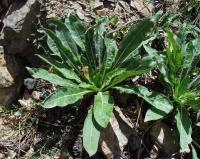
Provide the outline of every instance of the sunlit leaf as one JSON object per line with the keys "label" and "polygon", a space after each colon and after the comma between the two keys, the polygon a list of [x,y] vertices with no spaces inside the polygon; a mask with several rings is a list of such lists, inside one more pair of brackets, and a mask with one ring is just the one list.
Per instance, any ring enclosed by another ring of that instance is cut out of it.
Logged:
{"label": "sunlit leaf", "polygon": [[190,145],[192,141],[191,134],[192,136],[192,131],[191,122],[188,114],[187,109],[186,109],[182,107],[178,107],[178,111],[175,117],[176,119],[176,123],[180,137],[180,147],[181,147],[180,151],[183,152],[188,152],[189,148],[189,144]]}
{"label": "sunlit leaf", "polygon": [[100,126],[104,128],[106,128],[109,122],[110,118],[111,117],[114,105],[113,98],[107,93],[109,92],[100,92],[95,96],[94,101],[94,115],[95,119]]}
{"label": "sunlit leaf", "polygon": [[135,94],[140,97],[144,99],[144,100],[150,104],[158,110],[166,114],[167,114],[172,111],[173,107],[173,106],[170,100],[164,95],[160,93],[153,91],[149,91],[146,87],[140,85],[136,86],[130,86],[116,87],[114,88],[120,91],[120,93],[131,94]]}
{"label": "sunlit leaf", "polygon": [[97,152],[98,146],[100,135],[100,129],[95,124],[92,112],[91,110],[89,111],[84,123],[83,132],[83,145],[85,149],[88,153],[91,156],[95,154]]}
{"label": "sunlit leaf", "polygon": [[62,107],[66,106],[70,104],[72,104],[83,98],[84,96],[85,95],[91,92],[91,90],[86,90],[82,89],[77,86],[78,87],[70,87],[66,88],[62,87],[63,88],[58,88],[55,92],[45,99],[44,103],[41,105],[45,108],[52,108],[57,106]]}
{"label": "sunlit leaf", "polygon": [[55,85],[66,87],[72,87],[77,86],[76,84],[69,80],[67,80],[55,74],[49,72],[43,69],[39,68],[28,68],[27,66],[27,69],[32,76],[37,79],[42,79],[47,81]]}

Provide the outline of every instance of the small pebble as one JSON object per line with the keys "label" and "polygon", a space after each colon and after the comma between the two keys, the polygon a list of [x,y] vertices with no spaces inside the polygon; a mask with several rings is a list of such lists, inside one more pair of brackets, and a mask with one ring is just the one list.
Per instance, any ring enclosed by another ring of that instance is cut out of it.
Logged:
{"label": "small pebble", "polygon": [[24,79],[24,84],[28,90],[33,90],[36,84],[36,80],[31,78],[28,78]]}

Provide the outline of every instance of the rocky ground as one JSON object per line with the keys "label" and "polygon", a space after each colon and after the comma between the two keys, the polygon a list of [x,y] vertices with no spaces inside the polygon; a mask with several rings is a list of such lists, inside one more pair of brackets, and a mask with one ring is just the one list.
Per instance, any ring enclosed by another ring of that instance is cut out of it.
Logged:
{"label": "rocky ground", "polygon": [[[28,158],[33,159],[37,158],[44,159],[89,158],[82,146],[81,134],[82,124],[84,117],[84,111],[75,106],[71,109],[64,109],[44,110],[39,107],[38,103],[54,90],[54,86],[44,81],[31,79],[25,69],[26,66],[39,66],[43,64],[33,55],[44,51],[40,45],[43,39],[36,31],[39,28],[46,25],[49,18],[58,18],[63,19],[69,12],[74,11],[78,16],[82,20],[87,24],[92,23],[98,17],[105,16],[109,16],[110,20],[109,30],[115,33],[119,37],[119,41],[126,31],[129,25],[134,23],[143,18],[153,15],[157,10],[161,9],[165,12],[172,9],[175,13],[179,5],[185,1],[172,1],[168,0],[164,1],[136,0],[96,0],[92,1],[84,0],[77,1],[73,0],[2,0],[0,3],[1,7],[0,10],[1,14],[0,27],[1,32],[0,41],[0,159]],[[119,97],[119,107],[115,107],[115,113],[108,128],[102,134],[99,152],[94,158],[98,159],[109,158],[141,158],[179,158],[178,153],[179,145],[177,139],[177,135],[172,131],[173,123],[171,127],[162,121],[147,124],[143,123],[141,107],[144,103],[138,99],[136,102],[126,97]],[[184,158],[191,158],[190,154],[185,154]],[[151,75],[150,79],[156,77]],[[123,128],[119,127],[120,124]]]}

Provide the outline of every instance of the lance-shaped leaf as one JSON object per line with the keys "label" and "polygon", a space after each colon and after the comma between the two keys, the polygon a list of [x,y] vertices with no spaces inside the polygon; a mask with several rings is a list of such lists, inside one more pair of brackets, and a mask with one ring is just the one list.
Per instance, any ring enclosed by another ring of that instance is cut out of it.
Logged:
{"label": "lance-shaped leaf", "polygon": [[176,124],[179,132],[180,138],[180,147],[181,147],[180,151],[183,152],[188,152],[189,148],[189,144],[191,144],[192,140],[191,136],[192,132],[191,122],[189,117],[187,109],[186,109],[182,107],[178,107],[178,111],[175,117],[176,119]]}
{"label": "lance-shaped leaf", "polygon": [[194,68],[194,65],[195,67],[200,60],[200,44],[199,46],[200,42],[200,38],[193,40],[193,42],[192,42],[194,47],[193,51],[192,49],[194,56],[193,64],[191,65],[193,65],[192,68]]}
{"label": "lance-shaped leaf", "polygon": [[48,36],[47,39],[47,44],[53,55],[55,55],[62,59],[62,56],[56,44],[52,38]]}
{"label": "lance-shaped leaf", "polygon": [[109,94],[108,92],[100,92],[95,96],[94,101],[94,107],[93,112],[94,110],[94,116],[96,121],[101,127],[106,128],[109,122],[110,118],[111,117],[114,105],[113,99]]}
{"label": "lance-shaped leaf", "polygon": [[199,159],[199,158],[195,149],[193,145],[191,145],[192,151],[192,159]]}
{"label": "lance-shaped leaf", "polygon": [[27,67],[27,69],[29,72],[34,78],[41,79],[45,80],[55,85],[66,87],[71,87],[78,86],[72,82],[73,81],[67,80],[55,74],[51,73],[46,70],[39,68],[31,68]]}
{"label": "lance-shaped leaf", "polygon": [[153,107],[150,107],[147,111],[145,115],[144,123],[145,122],[155,120],[161,119],[162,118],[168,114],[164,112],[157,109]]}
{"label": "lance-shaped leaf", "polygon": [[53,67],[54,68],[65,77],[65,78],[74,80],[79,83],[81,82],[81,80],[77,74],[71,69],[66,65],[62,65],[64,64],[57,62],[56,60],[52,60],[54,59],[47,57],[49,56],[42,55],[38,55],[38,57],[46,63]]}
{"label": "lance-shaped leaf", "polygon": [[60,20],[54,19],[52,19],[48,21],[50,25],[51,24],[52,24],[56,26],[56,33],[57,37],[61,40],[64,46],[68,46],[71,51],[74,54],[72,55],[76,55],[76,58],[79,59],[78,50],[78,49],[75,42],[72,38],[70,33],[65,24]]}
{"label": "lance-shaped leaf", "polygon": [[152,19],[150,18],[148,18],[140,22],[131,28],[121,43],[116,57],[114,62],[113,67],[114,68],[118,67],[121,63],[123,63],[126,58],[133,52],[141,46],[143,41],[146,40],[146,36],[152,29],[154,25],[154,23]]}
{"label": "lance-shaped leaf", "polygon": [[70,31],[71,35],[71,36],[73,39],[82,50],[83,51],[85,51],[85,29],[81,23],[79,19],[75,14],[71,13],[70,12],[69,18],[66,18],[65,20],[65,24],[69,31]]}
{"label": "lance-shaped leaf", "polygon": [[103,35],[105,31],[104,24],[105,26],[105,20],[104,18],[102,19],[97,21],[97,24],[95,36],[95,47],[96,53],[98,60],[98,65],[100,69],[102,69],[101,64],[102,64],[102,60],[104,55],[103,54],[104,45],[103,41],[104,39],[104,35]]}
{"label": "lance-shaped leaf", "polygon": [[66,106],[70,104],[72,104],[83,98],[84,96],[85,95],[91,92],[91,90],[85,90],[78,87],[78,84],[77,87],[59,88],[53,93],[48,97],[45,100],[42,106],[45,108],[52,108],[57,106],[62,107]]}
{"label": "lance-shaped leaf", "polygon": [[167,54],[169,62],[169,67],[170,65],[171,71],[177,72],[176,71],[181,67],[183,60],[183,52],[182,52],[180,44],[178,42],[177,37],[174,36],[176,35],[172,33],[174,32],[168,31],[167,32],[168,37],[168,41],[169,47],[167,49]]}
{"label": "lance-shaped leaf", "polygon": [[116,77],[120,75],[125,72],[126,72],[126,69],[117,69],[113,70],[109,72],[105,75],[103,83],[102,88],[107,87],[108,87],[112,80]]}
{"label": "lance-shaped leaf", "polygon": [[93,70],[95,70],[97,65],[97,61],[96,56],[94,42],[94,28],[92,27],[90,28],[86,31],[85,39],[86,37],[86,41],[85,45],[86,43],[85,47],[86,45],[86,50],[85,54],[87,59],[88,64],[90,64]]}
{"label": "lance-shaped leaf", "polygon": [[144,48],[149,55],[152,59],[154,61],[157,63],[157,66],[162,76],[162,80],[166,82],[167,86],[170,88],[169,86],[172,86],[172,84],[169,77],[169,72],[167,66],[167,60],[166,56],[161,54],[162,53],[146,45],[144,45]]}
{"label": "lance-shaped leaf", "polygon": [[198,39],[196,39],[186,44],[183,44],[182,48],[183,47],[182,51],[183,49],[184,53],[184,61],[182,65],[185,70],[186,68],[188,72],[193,70],[196,66],[200,60],[200,45],[199,47],[200,42],[200,38]]}
{"label": "lance-shaped leaf", "polygon": [[130,87],[125,86],[121,87],[114,87],[122,93],[131,94],[135,94],[140,97],[144,99],[144,100],[150,104],[158,110],[165,114],[168,114],[171,110],[172,112],[173,106],[170,100],[164,95],[160,93],[153,91],[149,91],[146,87],[139,85],[138,86]]}
{"label": "lance-shaped leaf", "polygon": [[58,38],[54,32],[49,29],[45,28],[43,28],[38,31],[41,33],[43,33],[47,35],[47,36],[53,40],[57,47],[60,52],[61,57],[62,55],[62,60],[64,61],[71,67],[75,70],[76,70],[76,72],[80,74],[80,76],[82,75],[78,67],[78,63],[76,61],[73,57],[73,56],[68,48],[63,45],[62,41]]}
{"label": "lance-shaped leaf", "polygon": [[150,71],[149,69],[143,69],[145,70],[140,70],[126,71],[123,72],[114,78],[113,79],[105,89],[107,89],[111,88],[116,85],[125,80],[131,77],[133,77],[141,75],[146,73]]}
{"label": "lance-shaped leaf", "polygon": [[[58,53],[62,56],[63,56],[63,52],[68,53],[70,53],[68,48],[65,47],[62,43],[61,39],[58,38],[54,32],[49,29],[45,28],[42,28],[38,30],[38,32],[43,33],[50,39],[48,40],[51,40],[50,46],[51,48],[51,43],[54,42],[54,47],[56,47],[56,49],[61,53]],[[56,50],[55,54],[57,52]]]}
{"label": "lance-shaped leaf", "polygon": [[111,38],[107,37],[104,40],[104,41],[106,48],[106,54],[104,56],[102,64],[102,72],[104,73],[111,69],[113,63],[118,49],[117,50],[117,46],[115,40]]}
{"label": "lance-shaped leaf", "polygon": [[85,149],[91,157],[93,155],[97,152],[98,146],[100,135],[100,129],[98,127],[95,123],[92,112],[91,110],[89,111],[84,123],[83,132],[83,145]]}

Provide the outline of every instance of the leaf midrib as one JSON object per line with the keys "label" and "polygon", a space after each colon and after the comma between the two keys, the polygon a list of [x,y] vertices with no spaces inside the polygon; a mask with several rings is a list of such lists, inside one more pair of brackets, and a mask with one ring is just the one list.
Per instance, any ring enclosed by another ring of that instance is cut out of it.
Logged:
{"label": "leaf midrib", "polygon": [[100,93],[101,99],[101,108],[102,112],[101,110],[101,115],[104,121],[103,108],[103,97],[102,93]]}
{"label": "leaf midrib", "polygon": [[65,95],[63,96],[50,101],[51,102],[55,102],[53,101],[57,100],[70,96],[75,96],[80,94],[92,92],[90,91],[84,91],[82,92],[68,95]]}

